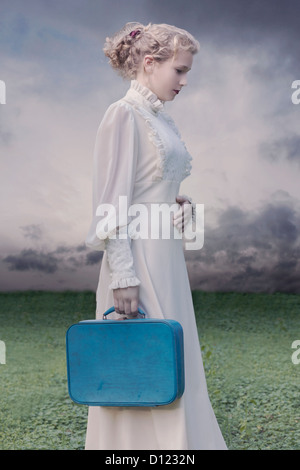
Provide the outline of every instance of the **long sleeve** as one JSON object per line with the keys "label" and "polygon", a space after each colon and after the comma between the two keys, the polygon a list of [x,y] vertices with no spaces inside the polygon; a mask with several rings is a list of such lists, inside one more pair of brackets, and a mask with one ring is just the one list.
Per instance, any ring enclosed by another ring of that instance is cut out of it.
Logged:
{"label": "long sleeve", "polygon": [[136,278],[129,238],[127,234],[127,226],[129,222],[128,209],[131,204],[137,161],[137,139],[134,118],[130,106],[123,103],[117,102],[109,107],[99,127],[96,139],[94,154],[93,205],[93,217],[89,232],[86,239],[86,245],[92,249],[101,251],[106,250],[108,262],[111,272],[112,282],[109,288],[127,287],[131,285],[137,285],[141,282]]}
{"label": "long sleeve", "polygon": [[133,114],[130,106],[118,101],[109,107],[101,123],[97,134],[94,152],[93,197],[93,219],[86,240],[86,245],[92,249],[101,251],[105,250],[105,239],[115,236],[118,227],[125,227],[128,223],[128,209],[131,204],[134,183],[136,171],[137,157],[138,152],[136,130]]}
{"label": "long sleeve", "polygon": [[130,244],[130,238],[122,239],[115,239],[111,238],[106,240],[106,248],[107,258],[111,273],[110,274],[112,282],[109,286],[110,289],[125,288],[131,286],[138,286],[140,283],[139,279],[136,276]]}

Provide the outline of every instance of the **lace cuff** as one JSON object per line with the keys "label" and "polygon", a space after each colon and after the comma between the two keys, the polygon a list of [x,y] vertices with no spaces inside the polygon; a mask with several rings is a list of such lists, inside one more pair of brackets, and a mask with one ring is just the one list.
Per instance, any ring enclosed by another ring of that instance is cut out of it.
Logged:
{"label": "lace cuff", "polygon": [[130,244],[130,240],[127,235],[126,239],[116,238],[117,239],[110,238],[106,239],[105,243],[107,255],[108,263],[111,271],[110,275],[112,279],[109,289],[125,288],[131,286],[136,286],[140,284],[139,280],[136,276]]}

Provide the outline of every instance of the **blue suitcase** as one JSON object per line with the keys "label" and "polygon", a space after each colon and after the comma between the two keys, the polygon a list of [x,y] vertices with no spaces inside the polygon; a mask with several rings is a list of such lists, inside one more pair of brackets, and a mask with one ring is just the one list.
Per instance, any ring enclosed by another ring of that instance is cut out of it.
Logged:
{"label": "blue suitcase", "polygon": [[140,308],[139,312],[143,318],[122,321],[112,320],[107,320],[107,315],[115,310],[113,306],[103,314],[103,320],[86,320],[70,326],[66,334],[66,345],[68,388],[70,397],[74,402],[91,406],[144,406],[149,407],[169,404],[181,397],[184,391],[184,367],[183,330],[181,324],[174,320],[148,319]]}

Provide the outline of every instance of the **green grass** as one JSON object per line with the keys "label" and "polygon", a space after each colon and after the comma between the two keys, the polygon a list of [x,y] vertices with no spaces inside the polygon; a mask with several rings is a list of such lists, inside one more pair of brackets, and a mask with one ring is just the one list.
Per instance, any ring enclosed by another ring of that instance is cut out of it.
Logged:
{"label": "green grass", "polygon": [[228,446],[232,449],[293,450],[300,449],[300,365],[294,365],[291,359],[293,351],[290,346],[295,339],[300,339],[300,296],[284,294],[219,294],[195,292],[193,296],[210,397]]}
{"label": "green grass", "polygon": [[[300,295],[271,294],[206,293],[195,291],[193,297],[210,398],[229,449],[238,450],[243,449],[300,450],[300,366],[292,363],[292,342],[300,337]],[[86,429],[87,407],[74,404],[68,397],[66,378],[65,347],[65,334],[68,327],[80,320],[94,317],[95,307],[95,295],[90,292],[66,292],[60,293],[27,291],[12,293],[0,293],[0,339],[6,343],[6,365],[0,365],[0,450],[21,449],[83,449]]]}

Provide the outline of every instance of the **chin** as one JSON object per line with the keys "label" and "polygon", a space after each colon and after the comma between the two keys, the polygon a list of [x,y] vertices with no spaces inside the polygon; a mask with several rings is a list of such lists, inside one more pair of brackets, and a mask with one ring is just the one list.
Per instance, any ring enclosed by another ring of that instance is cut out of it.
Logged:
{"label": "chin", "polygon": [[160,100],[166,102],[169,101],[173,101],[176,95],[172,94],[165,98],[163,98]]}

